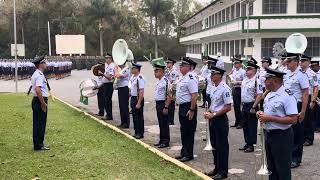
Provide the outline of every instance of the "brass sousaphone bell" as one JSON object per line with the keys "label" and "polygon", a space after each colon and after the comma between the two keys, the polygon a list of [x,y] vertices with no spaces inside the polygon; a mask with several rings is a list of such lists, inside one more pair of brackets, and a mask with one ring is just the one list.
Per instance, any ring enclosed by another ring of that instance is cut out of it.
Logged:
{"label": "brass sousaphone bell", "polygon": [[102,76],[100,75],[99,75],[99,71],[101,71],[103,74],[105,71],[105,64],[98,64],[93,66],[92,66],[91,70],[94,75],[96,76]]}

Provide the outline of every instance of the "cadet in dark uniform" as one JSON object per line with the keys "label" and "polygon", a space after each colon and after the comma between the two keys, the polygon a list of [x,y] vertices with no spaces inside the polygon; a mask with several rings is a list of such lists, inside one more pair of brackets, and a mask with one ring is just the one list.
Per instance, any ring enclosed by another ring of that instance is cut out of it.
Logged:
{"label": "cadet in dark uniform", "polygon": [[231,75],[233,78],[235,82],[233,83],[232,92],[233,99],[234,105],[235,119],[235,124],[230,127],[237,127],[237,129],[241,129],[242,127],[242,123],[241,118],[242,120],[241,109],[241,83],[243,79],[245,76],[245,71],[242,67],[242,60],[237,58],[235,59],[234,60],[234,70],[233,70]]}
{"label": "cadet in dark uniform", "polygon": [[49,150],[49,148],[48,147],[44,145],[45,132],[46,128],[47,117],[48,99],[49,93],[47,87],[47,81],[43,73],[47,67],[45,57],[43,56],[39,57],[36,57],[33,62],[35,65],[37,69],[33,74],[31,78],[31,83],[32,87],[31,90],[33,94],[32,104],[33,116],[33,141],[34,149],[35,151],[40,150]]}
{"label": "cadet in dark uniform", "polygon": [[211,73],[211,79],[214,85],[213,89],[210,93],[211,102],[212,102],[208,112],[204,112],[204,117],[211,122],[210,125],[210,138],[212,146],[215,150],[211,151],[213,152],[215,169],[206,174],[209,176],[214,176],[214,179],[222,179],[227,178],[228,170],[229,145],[228,140],[229,126],[227,114],[231,109],[231,104],[232,106],[233,100],[231,94],[231,89],[224,83],[222,81],[225,70],[213,66],[210,67]]}
{"label": "cadet in dark uniform", "polygon": [[103,81],[104,81],[105,101],[105,106],[106,116],[103,118],[101,119],[106,120],[113,120],[112,109],[112,97],[114,89],[113,88],[113,84],[115,72],[115,65],[113,62],[112,55],[108,53],[107,54],[105,57],[106,59],[105,69],[105,73],[104,74],[100,72],[101,73],[99,74],[104,76]]}
{"label": "cadet in dark uniform", "polygon": [[136,63],[132,63],[132,67],[131,72],[133,75],[130,80],[131,84],[131,103],[130,101],[132,112],[133,120],[135,133],[134,137],[137,139],[140,139],[144,137],[144,117],[143,113],[144,103],[144,95],[145,81],[143,77],[140,73],[140,68],[141,70],[142,65]]}
{"label": "cadet in dark uniform", "polygon": [[197,125],[197,104],[198,86],[198,82],[195,76],[190,72],[192,67],[195,63],[189,58],[183,57],[180,66],[180,72],[182,73],[182,77],[178,80],[176,92],[176,102],[179,106],[179,119],[181,127],[180,127],[182,146],[182,148],[179,156],[175,157],[183,162],[189,161],[194,158],[193,150],[194,142],[194,137]]}
{"label": "cadet in dark uniform", "polygon": [[169,128],[168,111],[168,106],[166,106],[166,103],[168,91],[168,79],[163,75],[165,74],[164,70],[166,66],[164,66],[160,64],[154,64],[154,72],[155,78],[159,79],[158,80],[155,87],[154,96],[156,104],[156,111],[159,125],[160,133],[160,138],[158,143],[154,144],[154,145],[159,147],[157,148],[164,148],[169,146],[170,138]]}
{"label": "cadet in dark uniform", "polygon": [[267,160],[268,170],[271,171],[271,175],[269,175],[269,180],[291,180],[291,171],[290,167],[291,161],[291,151],[293,143],[293,132],[291,126],[293,124],[297,121],[297,117],[298,111],[296,104],[297,102],[291,91],[287,89],[282,85],[283,81],[283,77],[285,73],[271,69],[272,68],[266,68],[267,73],[266,78],[265,84],[267,89],[271,91],[264,100],[264,112],[257,112],[257,116],[262,123],[264,123],[265,137],[265,144]]}
{"label": "cadet in dark uniform", "polygon": [[255,151],[254,150],[254,144],[256,144],[257,140],[257,119],[255,114],[258,109],[256,108],[258,107],[253,107],[257,98],[258,100],[262,95],[263,94],[261,85],[256,74],[258,68],[260,67],[255,64],[250,62],[248,62],[246,72],[246,77],[243,79],[241,87],[241,91],[242,113],[242,124],[245,143],[244,147],[238,149],[247,153]]}
{"label": "cadet in dark uniform", "polygon": [[[177,62],[169,57],[166,62],[168,73],[166,76],[170,83],[171,84],[179,78],[179,75],[177,70],[175,66],[173,65]],[[175,99],[172,99],[172,101],[169,106],[168,109],[169,126],[170,125],[174,125],[175,107]]]}
{"label": "cadet in dark uniform", "polygon": [[308,91],[309,85],[308,78],[306,74],[300,70],[299,66],[299,62],[300,56],[299,54],[288,53],[282,56],[286,58],[285,60],[287,63],[287,69],[286,74],[284,78],[284,84],[285,88],[290,90],[293,94],[297,101],[297,106],[299,114],[298,115],[299,119],[298,119],[297,123],[292,126],[294,134],[294,145],[292,149],[292,162],[291,167],[294,168],[299,167],[302,160],[303,148],[304,138],[302,121],[304,120],[306,110],[308,103]]}
{"label": "cadet in dark uniform", "polygon": [[123,128],[129,128],[130,124],[129,109],[129,89],[128,87],[129,81],[131,74],[130,69],[129,67],[125,67],[125,65],[121,65],[120,68],[122,68],[122,72],[116,73],[116,76],[118,79],[116,86],[116,87],[118,91],[118,97],[120,113],[121,123],[118,127]]}
{"label": "cadet in dark uniform", "polygon": [[308,76],[309,84],[309,102],[307,107],[306,112],[305,118],[303,122],[304,132],[304,146],[309,146],[313,145],[314,137],[314,114],[315,106],[318,104],[315,102],[318,95],[318,83],[317,74],[310,68],[311,60],[312,57],[306,56],[307,55],[302,55],[300,65],[302,71]]}

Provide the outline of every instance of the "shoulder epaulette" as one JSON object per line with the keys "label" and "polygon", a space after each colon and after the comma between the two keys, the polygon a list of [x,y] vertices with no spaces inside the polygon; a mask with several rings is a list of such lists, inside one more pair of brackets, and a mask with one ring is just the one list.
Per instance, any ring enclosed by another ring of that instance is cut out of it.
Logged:
{"label": "shoulder epaulette", "polygon": [[191,79],[195,79],[194,78],[192,74],[189,74],[189,78]]}
{"label": "shoulder epaulette", "polygon": [[287,89],[285,89],[285,92],[289,95],[293,95],[293,92],[291,90]]}
{"label": "shoulder epaulette", "polygon": [[303,73],[305,73],[307,72],[301,69],[299,70]]}
{"label": "shoulder epaulette", "polygon": [[141,75],[138,76],[140,77],[138,78],[143,79]]}

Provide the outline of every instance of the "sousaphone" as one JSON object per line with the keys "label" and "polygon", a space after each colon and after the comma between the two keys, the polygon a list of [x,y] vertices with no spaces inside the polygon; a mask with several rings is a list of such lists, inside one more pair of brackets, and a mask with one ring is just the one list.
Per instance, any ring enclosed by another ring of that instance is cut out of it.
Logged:
{"label": "sousaphone", "polygon": [[[118,66],[116,70],[120,74],[122,74],[124,70],[131,67],[131,63],[134,59],[134,57],[132,51],[129,49],[127,44],[125,40],[123,39],[118,39],[114,44],[112,50],[112,54],[114,63]],[[121,69],[118,67],[121,65],[123,65],[127,62],[129,62],[128,66]],[[116,78],[115,77],[114,84],[114,88],[117,89],[117,83],[118,79]]]}

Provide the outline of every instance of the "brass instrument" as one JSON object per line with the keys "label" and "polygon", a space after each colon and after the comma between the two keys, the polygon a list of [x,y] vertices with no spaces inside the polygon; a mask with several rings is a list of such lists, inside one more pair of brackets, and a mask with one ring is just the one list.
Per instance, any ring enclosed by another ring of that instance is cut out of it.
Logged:
{"label": "brass instrument", "polygon": [[262,165],[260,169],[257,173],[259,175],[267,176],[271,174],[272,172],[269,171],[267,165],[266,155],[265,148],[265,141],[263,129],[263,124],[264,123],[260,122],[260,133],[262,153],[261,159]]}
{"label": "brass instrument", "polygon": [[231,89],[233,86],[235,81],[234,80],[233,76],[231,75],[227,75],[226,78],[226,83]]}
{"label": "brass instrument", "polygon": [[317,97],[316,99],[316,103],[320,106],[320,98]]}
{"label": "brass instrument", "polygon": [[99,74],[99,72],[100,70],[103,74],[105,71],[105,65],[103,64],[99,64],[92,66],[91,70],[94,75],[97,76],[102,76],[100,75]]}
{"label": "brass instrument", "polygon": [[81,82],[79,86],[80,91],[82,96],[87,97],[92,97],[96,95],[97,95],[98,91],[99,90],[95,88],[98,86],[96,81],[92,79],[88,79],[86,80]]}
{"label": "brass instrument", "polygon": [[[121,39],[118,39],[114,44],[112,50],[113,59],[115,64],[118,65],[118,69],[119,67],[119,65],[123,65],[127,62],[129,62],[133,61],[134,59],[134,57],[132,51],[129,49],[127,44],[125,40]],[[131,64],[130,62],[129,64],[129,65],[119,71],[117,70],[120,75],[128,68],[130,68]],[[114,88],[117,89],[117,84],[118,78],[115,78],[114,81]]]}

